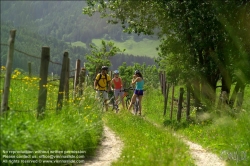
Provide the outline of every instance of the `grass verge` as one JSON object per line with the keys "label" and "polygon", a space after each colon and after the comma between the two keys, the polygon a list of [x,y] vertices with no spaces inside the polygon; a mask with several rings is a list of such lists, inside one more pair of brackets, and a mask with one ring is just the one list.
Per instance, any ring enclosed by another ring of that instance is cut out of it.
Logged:
{"label": "grass verge", "polygon": [[[0,117],[1,153],[1,163],[4,165],[12,165],[12,163],[15,159],[14,165],[27,165],[27,163],[21,163],[21,160],[26,161],[37,161],[42,160],[41,165],[46,161],[50,165],[54,165],[55,160],[61,160],[58,162],[62,165],[62,160],[67,160],[71,159],[79,162],[84,160],[89,157],[94,155],[101,138],[103,129],[102,113],[95,108],[96,102],[86,88],[85,97],[77,99],[77,100],[71,103],[65,103],[61,111],[57,112],[54,110],[45,110],[45,118],[41,120],[37,120],[35,111],[30,110],[26,111],[21,107],[17,110],[24,110],[22,111],[16,111],[13,106],[5,115]],[[71,155],[75,158],[65,158],[66,155]],[[56,155],[65,156],[59,158],[55,157]],[[37,165],[37,163],[29,163],[29,165]],[[18,94],[12,94],[13,96]],[[25,104],[27,107],[28,103]]]}

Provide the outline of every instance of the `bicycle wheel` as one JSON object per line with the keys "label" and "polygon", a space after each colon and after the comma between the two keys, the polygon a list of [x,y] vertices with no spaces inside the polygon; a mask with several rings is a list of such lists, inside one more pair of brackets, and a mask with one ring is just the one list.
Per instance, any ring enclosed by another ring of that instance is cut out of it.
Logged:
{"label": "bicycle wheel", "polygon": [[129,106],[131,102],[131,98],[127,98],[126,101],[126,108],[128,109]]}
{"label": "bicycle wheel", "polygon": [[113,106],[113,110],[117,113],[118,113],[119,109],[118,105],[114,104]]}
{"label": "bicycle wheel", "polygon": [[114,96],[113,96],[109,99],[108,104],[110,106],[114,106],[115,100],[114,101]]}

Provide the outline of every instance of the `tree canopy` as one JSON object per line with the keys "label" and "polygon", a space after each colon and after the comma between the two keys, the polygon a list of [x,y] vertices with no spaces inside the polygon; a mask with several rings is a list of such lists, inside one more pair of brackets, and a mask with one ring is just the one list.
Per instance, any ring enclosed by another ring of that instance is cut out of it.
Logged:
{"label": "tree canopy", "polygon": [[166,70],[170,81],[184,81],[192,85],[193,92],[196,92],[196,99],[201,101],[200,94],[206,103],[215,102],[215,92],[218,81],[222,81],[222,91],[226,91],[229,95],[232,83],[239,83],[242,90],[249,81],[250,72],[249,68],[250,56],[250,34],[248,30],[250,25],[249,20],[250,15],[249,0],[227,0],[229,1],[205,0],[196,1],[190,0],[158,0],[154,1],[148,0],[125,0],[107,0],[109,1],[99,0],[92,1],[88,0],[88,7],[84,8],[84,13],[91,15],[96,12],[100,13],[102,17],[108,17],[110,23],[121,23],[125,33],[129,33],[133,32],[139,34],[143,33],[149,35],[157,33],[162,42],[159,48],[159,57],[157,61],[162,70]]}

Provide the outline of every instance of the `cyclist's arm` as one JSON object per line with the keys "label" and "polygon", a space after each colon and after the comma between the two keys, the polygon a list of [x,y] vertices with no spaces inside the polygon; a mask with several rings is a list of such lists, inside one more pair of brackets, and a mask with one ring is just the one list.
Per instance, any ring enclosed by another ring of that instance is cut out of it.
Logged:
{"label": "cyclist's arm", "polygon": [[111,85],[110,84],[110,89],[112,90],[115,89],[111,86],[113,85],[114,85],[114,77],[110,82]]}
{"label": "cyclist's arm", "polygon": [[123,82],[121,77],[120,76],[121,85],[121,89],[123,89]]}
{"label": "cyclist's arm", "polygon": [[111,90],[112,85],[112,81],[108,75],[107,83],[108,85],[108,91]]}
{"label": "cyclist's arm", "polygon": [[141,81],[141,78],[139,77],[135,78],[133,78],[131,84],[134,85],[136,84],[134,83]]}
{"label": "cyclist's arm", "polygon": [[97,85],[97,81],[98,75],[100,78],[100,75],[98,74],[95,79],[94,82],[94,89],[96,89]]}
{"label": "cyclist's arm", "polygon": [[97,83],[96,79],[94,82],[94,89],[96,89]]}

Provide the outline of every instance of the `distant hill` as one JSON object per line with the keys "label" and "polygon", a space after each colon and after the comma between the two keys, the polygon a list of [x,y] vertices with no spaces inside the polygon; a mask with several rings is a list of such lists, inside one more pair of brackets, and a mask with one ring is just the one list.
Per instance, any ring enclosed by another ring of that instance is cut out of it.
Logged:
{"label": "distant hill", "polygon": [[[153,43],[157,43],[156,37],[139,35],[134,34],[130,35],[123,33],[120,24],[114,25],[107,24],[105,19],[101,19],[98,13],[91,17],[82,14],[82,9],[86,5],[85,1],[1,1],[1,43],[7,43],[10,28],[17,30],[16,42],[15,46],[23,51],[40,56],[41,47],[46,45],[51,47],[52,60],[60,62],[64,50],[69,50],[71,60],[81,59],[84,60],[89,44],[93,42],[98,45],[97,41],[101,39],[110,40],[114,41],[117,44],[126,43],[130,42],[131,46],[127,47],[124,55],[128,54],[131,58],[133,55],[144,55],[142,46],[145,45],[145,52],[145,56],[151,57],[155,57],[157,54],[154,47],[150,48],[151,44],[147,44],[151,39]],[[2,66],[5,62],[6,52],[5,48],[1,46],[1,50]],[[146,64],[153,64],[155,60],[148,58],[152,60],[146,61]],[[20,67],[22,61],[19,61],[14,65]],[[133,47],[137,41],[141,47]],[[135,62],[142,62],[142,58],[141,60]],[[134,60],[139,58],[132,58]],[[115,64],[116,67],[119,64]]]}
{"label": "distant hill", "polygon": [[144,38],[153,38],[144,35],[138,36],[136,34],[132,35],[129,35],[122,32],[121,24],[112,25],[106,23],[107,19],[101,19],[98,13],[97,13],[91,17],[87,15],[82,14],[82,10],[86,5],[85,1],[1,1],[1,22],[7,22],[12,23],[15,27],[24,26],[29,27],[27,28],[32,29],[42,35],[50,35],[58,39],[67,42],[72,42],[81,41],[86,43],[90,43],[92,39],[96,38],[100,38],[104,37],[119,41],[123,41],[128,39],[132,36],[134,36],[134,40],[138,41]]}

